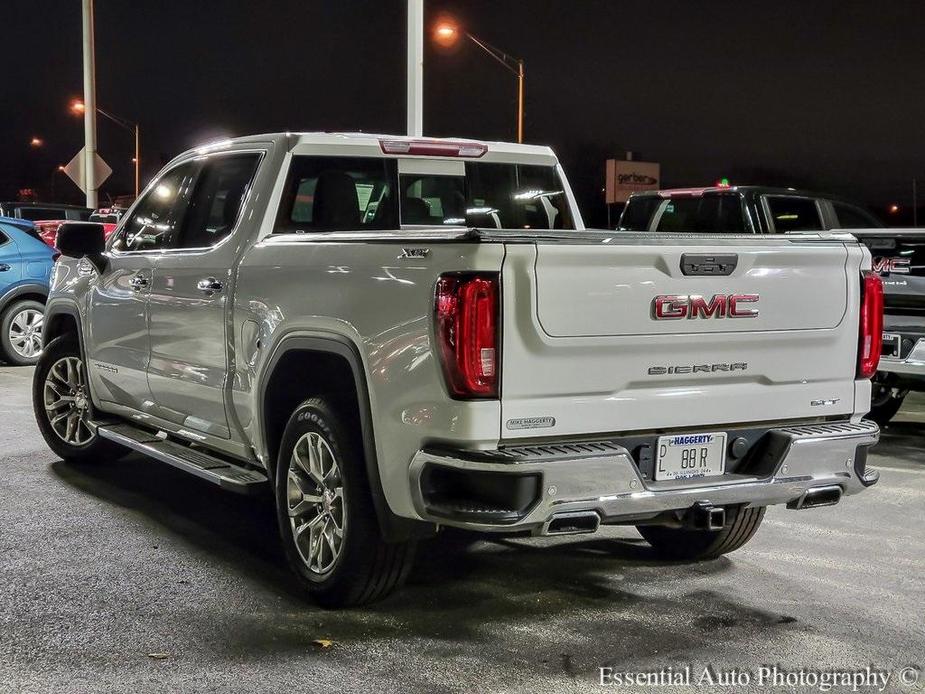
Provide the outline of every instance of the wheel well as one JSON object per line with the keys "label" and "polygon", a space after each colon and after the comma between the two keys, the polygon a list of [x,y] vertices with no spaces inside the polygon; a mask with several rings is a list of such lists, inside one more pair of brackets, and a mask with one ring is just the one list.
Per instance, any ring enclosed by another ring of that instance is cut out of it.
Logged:
{"label": "wheel well", "polygon": [[79,337],[78,325],[76,319],[71,315],[67,313],[57,313],[45,321],[43,328],[43,341],[46,345],[52,340],[64,334],[72,333],[75,337]]}
{"label": "wheel well", "polygon": [[285,353],[276,364],[265,391],[263,400],[264,432],[268,455],[268,468],[275,474],[275,465],[282,436],[289,418],[298,405],[311,396],[324,396],[331,399],[337,408],[357,434],[361,436],[359,404],[356,384],[351,366],[346,358],[338,354],[309,350],[293,350]]}
{"label": "wheel well", "polygon": [[44,305],[47,300],[46,296],[37,292],[25,292],[11,297],[4,303],[0,305],[0,312],[5,311],[7,307],[18,301],[29,300],[38,302]]}

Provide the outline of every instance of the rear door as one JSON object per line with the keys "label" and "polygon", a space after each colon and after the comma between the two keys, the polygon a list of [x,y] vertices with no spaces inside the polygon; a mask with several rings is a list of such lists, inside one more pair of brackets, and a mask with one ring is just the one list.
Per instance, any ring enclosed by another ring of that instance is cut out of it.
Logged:
{"label": "rear door", "polygon": [[[5,233],[1,224],[0,227],[0,299],[12,287],[18,283],[22,278],[22,264],[18,247],[12,240],[10,234]],[[4,307],[0,304],[0,312]]]}
{"label": "rear door", "polygon": [[[507,437],[566,435],[806,418],[853,412],[857,345],[857,317],[861,252],[849,254],[844,241],[756,236],[677,236],[622,233],[591,241],[509,245],[503,270],[504,306],[502,405]],[[548,431],[518,426],[517,422],[547,422]]]}

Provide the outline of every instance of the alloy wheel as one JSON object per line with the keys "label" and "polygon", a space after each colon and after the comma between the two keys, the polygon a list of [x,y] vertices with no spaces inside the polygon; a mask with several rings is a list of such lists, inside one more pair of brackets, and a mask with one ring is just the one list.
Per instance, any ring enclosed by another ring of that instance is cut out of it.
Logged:
{"label": "alloy wheel", "polygon": [[93,439],[95,434],[89,423],[90,399],[84,380],[83,363],[78,357],[68,356],[57,360],[51,367],[46,375],[43,392],[45,412],[52,429],[65,443],[75,446],[83,446]]}
{"label": "alloy wheel", "polygon": [[340,462],[334,454],[330,445],[320,433],[310,432],[302,436],[295,445],[289,464],[287,483],[287,503],[292,535],[299,554],[306,567],[314,574],[325,575],[333,569],[342,550],[346,525],[346,504],[343,488],[343,477]]}
{"label": "alloy wheel", "polygon": [[10,324],[8,337],[13,350],[22,357],[29,359],[36,357],[41,352],[42,344],[42,332],[44,317],[42,312],[32,308],[28,308],[17,313],[13,318]]}

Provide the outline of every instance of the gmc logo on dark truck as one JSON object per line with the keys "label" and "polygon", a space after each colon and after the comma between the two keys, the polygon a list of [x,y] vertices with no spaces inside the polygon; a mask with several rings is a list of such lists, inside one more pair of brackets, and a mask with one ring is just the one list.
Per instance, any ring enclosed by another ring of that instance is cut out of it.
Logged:
{"label": "gmc logo on dark truck", "polygon": [[911,270],[911,258],[881,257],[875,257],[872,262],[872,270],[881,274],[888,274],[892,273],[899,274],[910,274]]}
{"label": "gmc logo on dark truck", "polygon": [[759,316],[759,310],[755,308],[750,308],[745,305],[758,303],[759,295],[755,294],[732,294],[728,295],[714,295],[709,301],[702,295],[661,295],[654,298],[652,306],[652,315],[654,320],[694,319],[701,318],[753,318]]}

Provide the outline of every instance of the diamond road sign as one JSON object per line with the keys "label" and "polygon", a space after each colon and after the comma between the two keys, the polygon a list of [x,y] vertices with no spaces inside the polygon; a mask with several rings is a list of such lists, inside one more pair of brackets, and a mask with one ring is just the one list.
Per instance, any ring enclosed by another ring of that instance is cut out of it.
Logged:
{"label": "diamond road sign", "polygon": [[[75,156],[64,168],[64,173],[79,186],[82,191],[87,192],[85,174],[85,148],[83,148]],[[95,183],[97,188],[111,175],[112,171],[106,162],[96,153],[94,159],[94,163]]]}

